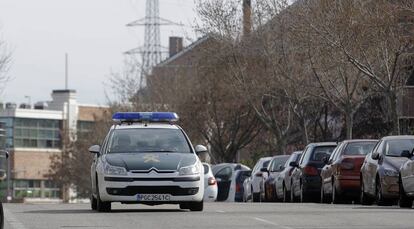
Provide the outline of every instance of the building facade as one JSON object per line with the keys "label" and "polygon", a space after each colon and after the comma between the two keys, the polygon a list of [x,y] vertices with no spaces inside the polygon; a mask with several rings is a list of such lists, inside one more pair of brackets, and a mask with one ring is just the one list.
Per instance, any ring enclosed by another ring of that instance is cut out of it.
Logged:
{"label": "building facade", "polygon": [[48,178],[49,171],[52,155],[62,153],[62,136],[65,130],[75,134],[78,131],[84,131],[92,125],[94,120],[93,117],[99,116],[105,108],[100,106],[78,104],[76,98],[76,91],[72,90],[54,90],[52,93],[52,100],[47,102],[36,103],[33,108],[29,105],[22,104],[18,107],[14,104],[8,103],[4,106],[0,103],[0,122],[4,123],[6,147],[10,154],[10,164],[9,173],[10,181],[8,187],[4,187],[8,196],[15,200],[21,200],[25,198],[60,198],[61,194],[61,188],[53,181]]}

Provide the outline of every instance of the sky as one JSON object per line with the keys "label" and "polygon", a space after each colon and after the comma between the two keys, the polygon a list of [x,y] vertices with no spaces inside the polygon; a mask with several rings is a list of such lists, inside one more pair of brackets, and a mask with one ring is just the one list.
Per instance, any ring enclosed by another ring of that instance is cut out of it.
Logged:
{"label": "sky", "polygon": [[[145,16],[145,0],[0,0],[0,39],[5,41],[12,52],[12,64],[9,74],[12,79],[7,84],[0,96],[0,102],[28,102],[28,95],[32,103],[50,100],[51,91],[55,89],[65,89],[65,53],[69,54],[69,88],[77,91],[78,102],[83,103],[104,105],[108,101],[104,91],[111,93],[107,85],[111,72],[117,72],[121,71],[125,57],[124,52],[142,45],[144,38],[144,27],[130,27],[124,26],[128,23]],[[161,37],[162,45],[168,47],[168,36],[186,36],[185,43],[187,45],[198,38],[191,27],[196,19],[195,6],[194,0],[160,0],[160,16],[185,25],[181,27],[168,26],[161,29]]]}

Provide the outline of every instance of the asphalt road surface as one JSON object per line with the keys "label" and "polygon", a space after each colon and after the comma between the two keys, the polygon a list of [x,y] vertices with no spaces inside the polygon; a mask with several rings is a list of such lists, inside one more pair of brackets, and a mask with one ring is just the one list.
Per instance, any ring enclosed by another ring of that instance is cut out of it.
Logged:
{"label": "asphalt road surface", "polygon": [[212,203],[206,204],[204,212],[192,212],[180,210],[176,205],[164,205],[151,207],[140,205],[129,205],[113,204],[113,211],[109,213],[97,213],[90,210],[88,204],[4,204],[6,222],[5,229],[13,229],[82,228],[92,229],[97,228],[117,228],[121,229],[134,228],[156,229],[161,228],[193,229],[198,228],[222,228],[226,229],[235,228],[263,228],[296,229],[308,228],[323,229],[347,229],[351,228],[366,229],[389,229],[394,228],[409,229],[414,228],[414,209],[400,209],[396,207],[386,207],[349,205],[303,204],[267,203]]}

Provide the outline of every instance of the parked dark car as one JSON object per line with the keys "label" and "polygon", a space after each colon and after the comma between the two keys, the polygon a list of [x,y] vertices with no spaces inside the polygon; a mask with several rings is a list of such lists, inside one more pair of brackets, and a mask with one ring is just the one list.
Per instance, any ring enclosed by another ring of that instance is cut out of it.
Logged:
{"label": "parked dark car", "polygon": [[295,168],[292,175],[291,185],[292,183],[291,192],[291,201],[294,202],[299,199],[300,202],[319,201],[320,197],[321,186],[321,182],[320,171],[324,165],[323,160],[325,157],[330,156],[338,144],[334,142],[326,142],[324,143],[312,143],[307,146],[304,151],[300,159],[299,163],[291,162],[290,165]]}
{"label": "parked dark car", "polygon": [[244,180],[251,172],[250,168],[246,166],[241,164],[231,163],[222,163],[224,164],[212,165],[212,172],[216,179],[218,190],[217,201],[227,201],[231,202],[236,201],[241,201],[243,197],[243,192],[242,185]]}
{"label": "parked dark car", "polygon": [[359,200],[360,190],[360,173],[361,167],[367,154],[370,153],[379,140],[347,140],[338,145],[338,146],[331,155],[331,156],[324,161],[326,165],[323,168],[321,172],[322,185],[321,190],[321,203],[332,203],[336,204],[348,199],[355,200]]}
{"label": "parked dark car", "polygon": [[[408,158],[409,160],[406,161],[402,166],[400,170],[400,183],[399,206],[403,208],[411,208],[413,204],[414,194],[414,148],[410,151],[406,151],[402,154]],[[414,139],[412,143],[413,145],[414,143]]]}
{"label": "parked dark car", "polygon": [[264,193],[261,195],[264,195],[264,200],[267,201],[277,201],[276,190],[276,179],[280,172],[284,171],[286,161],[289,159],[290,155],[282,155],[278,156],[274,156],[270,162],[268,167],[263,171],[268,173],[268,175],[265,181],[264,182]]}
{"label": "parked dark car", "polygon": [[414,147],[414,136],[390,136],[382,138],[370,154],[368,154],[361,169],[361,189],[360,200],[363,205],[372,204],[375,200],[378,205],[391,205],[399,199],[399,179],[400,169],[403,164],[409,160],[407,155]]}
{"label": "parked dark car", "polygon": [[303,151],[296,151],[291,154],[289,158],[286,162],[283,171],[279,173],[279,174],[276,178],[275,187],[276,185],[276,193],[277,197],[276,198],[281,200],[284,202],[289,202],[290,200],[291,180],[291,176],[293,171],[295,167],[290,166],[290,162],[294,162],[298,163],[301,155]]}
{"label": "parked dark car", "polygon": [[[6,179],[7,175],[7,160],[9,156],[9,154],[8,152],[4,150],[0,150],[0,182]],[[3,229],[4,227],[4,214],[3,209],[2,202],[0,202],[0,229]]]}

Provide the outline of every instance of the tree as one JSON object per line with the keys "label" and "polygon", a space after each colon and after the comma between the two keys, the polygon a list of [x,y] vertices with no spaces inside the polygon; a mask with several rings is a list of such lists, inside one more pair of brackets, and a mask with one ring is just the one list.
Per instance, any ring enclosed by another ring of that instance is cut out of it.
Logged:
{"label": "tree", "polygon": [[94,156],[89,153],[88,150],[91,145],[100,145],[105,137],[112,122],[110,118],[111,112],[106,112],[101,120],[95,120],[93,127],[89,130],[85,132],[80,132],[76,133],[76,136],[69,136],[68,130],[61,133],[62,139],[62,152],[59,154],[55,154],[50,157],[51,164],[48,177],[57,182],[62,188],[62,198],[66,201],[70,200],[67,194],[69,188],[73,188],[76,190],[77,198],[89,198],[91,193],[90,169]]}
{"label": "tree", "polygon": [[307,33],[313,40],[318,41],[320,46],[332,49],[332,55],[351,64],[369,81],[368,86],[385,98],[388,104],[387,117],[391,124],[392,134],[399,134],[399,121],[397,105],[397,99],[408,77],[407,67],[411,65],[413,42],[405,33],[401,23],[402,15],[401,2],[384,0],[372,1],[362,1],[358,0],[344,1],[317,0],[315,1],[302,1],[296,5],[298,9],[296,13],[302,32]]}
{"label": "tree", "polygon": [[6,83],[10,80],[10,76],[7,74],[10,67],[11,61],[11,53],[8,48],[6,43],[5,42],[0,40],[0,89],[3,90],[5,86]]}

